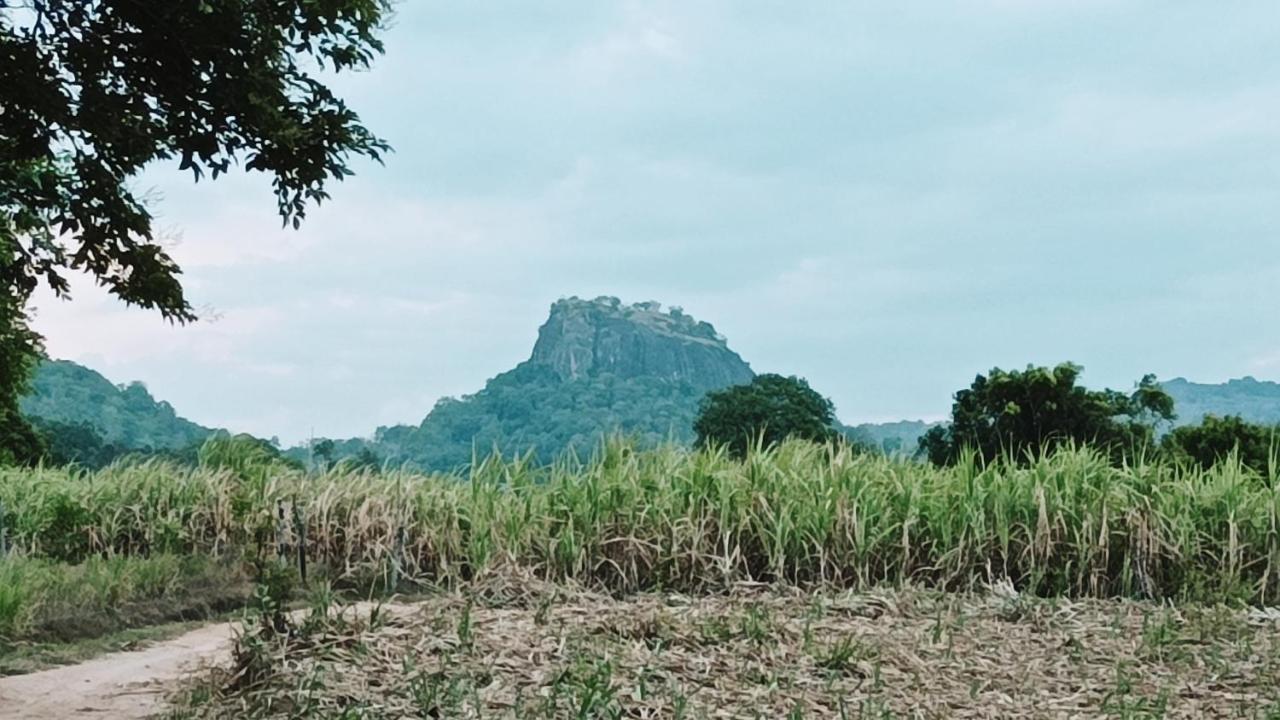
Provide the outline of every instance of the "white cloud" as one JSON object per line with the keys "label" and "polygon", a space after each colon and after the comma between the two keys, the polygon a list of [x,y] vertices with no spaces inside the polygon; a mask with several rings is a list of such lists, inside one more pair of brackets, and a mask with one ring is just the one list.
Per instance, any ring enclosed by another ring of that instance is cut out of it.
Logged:
{"label": "white cloud", "polygon": [[1252,358],[1249,362],[1249,366],[1254,372],[1269,373],[1280,373],[1280,350]]}
{"label": "white cloud", "polygon": [[164,321],[158,312],[128,307],[83,276],[72,276],[72,301],[61,301],[48,292],[39,292],[33,301],[35,329],[44,335],[48,352],[53,357],[92,360],[112,366],[125,366],[144,359],[179,359],[219,364],[246,371],[266,366],[243,359],[250,345],[279,330],[287,317],[283,309],[272,307],[224,307],[216,318],[179,326]]}
{"label": "white cloud", "polygon": [[[192,183],[188,174],[177,171],[169,166],[157,166],[148,171],[139,185],[149,184],[166,189],[149,191],[149,208],[156,217],[157,236],[180,266],[188,270],[236,268],[242,266],[297,261],[313,244],[311,230],[306,224],[300,232],[283,227],[269,185],[262,174],[233,172],[214,182]],[[327,208],[313,209],[312,214],[324,214]]]}

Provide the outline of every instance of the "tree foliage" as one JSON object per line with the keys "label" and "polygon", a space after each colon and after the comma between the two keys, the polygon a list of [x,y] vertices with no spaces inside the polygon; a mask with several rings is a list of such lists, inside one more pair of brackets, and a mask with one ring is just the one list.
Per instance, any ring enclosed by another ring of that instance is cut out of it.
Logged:
{"label": "tree foliage", "polygon": [[97,469],[105,466],[123,454],[123,450],[108,442],[90,425],[84,422],[72,423],[36,418],[32,424],[41,439],[43,447],[43,460],[46,465],[55,466],[75,465],[87,468]]}
{"label": "tree foliage", "polygon": [[27,319],[21,306],[8,297],[0,295],[0,464],[31,464],[44,455],[44,447],[40,436],[21,412],[18,398],[28,390],[32,371],[40,360],[40,338],[28,328]]}
{"label": "tree foliage", "polygon": [[158,310],[170,319],[185,321],[195,317],[178,281],[179,269],[154,237],[150,212],[129,184],[145,166],[174,159],[197,180],[207,175],[216,178],[236,165],[270,174],[281,217],[297,226],[310,204],[327,198],[326,183],[349,175],[349,156],[380,158],[388,146],[362,126],[357,115],[317,79],[317,73],[366,68],[383,47],[376,35],[389,11],[387,0],[270,0],[175,0],[164,2],[129,0],[0,0],[0,279],[22,300],[42,281],[62,295],[67,292],[66,270],[84,270],[126,302]]}
{"label": "tree foliage", "polygon": [[92,428],[104,444],[115,447],[121,452],[147,452],[179,450],[203,443],[214,431],[179,416],[169,403],[155,399],[141,382],[118,386],[95,371],[70,361],[44,360],[39,363],[29,389],[20,402],[21,412],[44,426],[44,435],[56,431],[72,431],[75,426],[84,425]]}
{"label": "tree foliage", "polygon": [[1112,390],[1091,391],[1077,384],[1082,368],[1069,362],[1050,368],[1029,366],[1025,371],[993,369],[987,376],[978,375],[970,387],[956,393],[950,425],[931,428],[920,440],[920,452],[936,464],[951,464],[968,447],[988,462],[1002,455],[1022,458],[1053,450],[1065,444],[1091,444],[1118,455],[1153,445],[1155,424],[1174,419],[1173,401],[1160,387],[1154,375],[1145,376],[1130,395]]}
{"label": "tree foliage", "polygon": [[1162,449],[1175,459],[1206,469],[1235,453],[1242,465],[1262,473],[1267,473],[1274,459],[1280,459],[1280,426],[1270,426],[1248,422],[1237,416],[1221,417],[1207,414],[1200,424],[1175,428],[1162,440]]}
{"label": "tree foliage", "polygon": [[571,379],[561,378],[549,367],[528,361],[491,379],[482,390],[468,396],[441,399],[418,426],[402,425],[379,428],[372,439],[316,440],[311,446],[292,449],[288,454],[297,460],[328,464],[349,459],[359,463],[370,457],[391,466],[410,465],[426,470],[452,471],[469,466],[475,456],[485,457],[496,449],[509,455],[532,453],[534,461],[547,462],[568,450],[585,457],[595,451],[606,436],[622,431],[640,447],[650,447],[668,440],[687,443],[693,439],[692,426],[703,393],[691,383],[650,376],[627,377],[609,372],[598,372]]}
{"label": "tree foliage", "polygon": [[319,74],[366,68],[383,48],[377,35],[390,11],[389,0],[165,0],[0,0],[0,295],[0,354],[5,362],[0,385],[0,458],[29,462],[40,456],[39,437],[18,413],[17,402],[40,351],[39,337],[29,330],[22,309],[41,283],[66,298],[70,271],[85,272],[125,302],[158,311],[168,320],[184,322],[196,318],[179,280],[180,270],[157,240],[145,199],[130,186],[147,165],[173,159],[197,181],[206,175],[215,178],[238,165],[270,175],[282,220],[297,228],[310,205],[328,199],[327,183],[349,176],[348,159],[361,156],[379,160],[389,147],[364,127],[357,115],[319,80]]}
{"label": "tree foliage", "polygon": [[702,402],[693,426],[698,445],[724,445],[737,455],[744,455],[757,441],[768,447],[791,437],[823,442],[834,437],[834,409],[831,401],[813,390],[804,379],[764,373],[750,383],[708,393]]}

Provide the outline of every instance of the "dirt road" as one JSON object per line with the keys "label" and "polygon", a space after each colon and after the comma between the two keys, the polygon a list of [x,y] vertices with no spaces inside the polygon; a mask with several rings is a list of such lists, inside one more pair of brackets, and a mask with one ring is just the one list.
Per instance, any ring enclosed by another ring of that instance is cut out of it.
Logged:
{"label": "dirt road", "polygon": [[[239,622],[208,625],[176,638],[148,646],[140,650],[110,654],[87,662],[24,675],[0,678],[0,720],[132,720],[152,717],[163,710],[165,696],[180,679],[202,668],[230,662],[234,634]],[[354,612],[365,615],[374,606],[370,603],[356,603]],[[407,612],[407,606],[383,606],[393,613]]]}
{"label": "dirt road", "polygon": [[203,627],[176,638],[135,651],[111,654],[85,663],[0,679],[0,720],[51,720],[67,718],[122,719],[147,718],[160,710],[165,693],[184,675],[205,666],[230,660],[234,623],[223,623]]}

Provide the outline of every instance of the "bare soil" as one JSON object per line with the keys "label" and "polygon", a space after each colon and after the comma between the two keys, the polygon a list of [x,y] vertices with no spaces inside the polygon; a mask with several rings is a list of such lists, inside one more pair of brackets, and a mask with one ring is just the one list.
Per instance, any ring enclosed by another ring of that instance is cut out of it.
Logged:
{"label": "bare soil", "polygon": [[1280,612],[1221,607],[1179,607],[1128,601],[1071,601],[1028,598],[1006,588],[975,596],[929,592],[805,593],[790,589],[743,588],[723,596],[642,595],[623,599],[557,588],[515,601],[468,594],[438,597],[371,627],[344,624],[268,647],[258,671],[213,672],[187,716],[207,720],[253,717],[468,718],[1100,718],[1280,718]]}
{"label": "bare soil", "polygon": [[999,588],[985,595],[959,595],[929,592],[815,593],[752,587],[719,596],[643,595],[623,599],[545,586],[536,593],[500,599],[477,592],[441,595],[370,618],[368,604],[301,634],[266,641],[254,672],[233,663],[235,624],[212,625],[151,647],[45,672],[0,679],[0,719],[148,718],[164,712],[202,719],[313,717],[614,718],[1280,718],[1280,611],[1111,601],[1070,601],[1029,598]]}
{"label": "bare soil", "polygon": [[179,679],[199,671],[202,666],[227,662],[231,654],[235,623],[221,623],[200,628],[174,639],[156,644],[137,651],[116,653],[83,663],[24,675],[0,678],[0,718],[7,720],[43,720],[87,718],[120,720],[149,717],[161,708],[166,694]]}
{"label": "bare soil", "polygon": [[[229,664],[240,622],[225,622],[205,626],[171,639],[148,645],[138,650],[110,654],[82,663],[21,675],[0,678],[0,720],[56,720],[85,718],[119,720],[132,720],[152,717],[168,708],[167,699],[184,679],[199,676],[203,671]],[[355,613],[367,613],[370,605],[362,603],[355,607]]]}

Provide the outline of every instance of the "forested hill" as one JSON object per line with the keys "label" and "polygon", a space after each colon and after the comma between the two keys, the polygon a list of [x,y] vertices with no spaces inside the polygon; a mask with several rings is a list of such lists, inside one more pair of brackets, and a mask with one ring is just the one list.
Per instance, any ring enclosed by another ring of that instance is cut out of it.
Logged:
{"label": "forested hill", "polygon": [[702,396],[709,390],[750,381],[754,372],[708,322],[698,321],[676,308],[664,311],[658,303],[625,304],[609,296],[586,301],[575,297],[554,303],[528,360],[490,380],[474,395],[440,400],[419,426],[380,427],[372,441],[354,440],[336,442],[331,453],[335,459],[369,452],[383,462],[408,463],[427,469],[453,469],[471,462],[474,450],[486,454],[496,446],[509,453],[535,449],[540,459],[548,459],[568,448],[589,453],[603,433],[619,430],[649,444],[668,438],[691,441],[693,419]]}
{"label": "forested hill", "polygon": [[929,423],[919,420],[878,423],[866,423],[853,426],[843,426],[844,433],[850,438],[890,455],[913,456],[917,451],[919,439],[931,428],[939,423]]}
{"label": "forested hill", "polygon": [[1163,388],[1174,398],[1178,424],[1194,424],[1199,422],[1206,413],[1220,416],[1237,415],[1248,421],[1267,424],[1280,424],[1280,382],[1260,381],[1252,377],[1245,377],[1220,384],[1193,383],[1181,377],[1162,383]]}
{"label": "forested hill", "polygon": [[[534,449],[545,460],[570,447],[589,453],[603,433],[619,430],[650,444],[667,438],[689,442],[699,401],[707,391],[749,381],[754,372],[712,327],[674,308],[664,311],[657,303],[623,304],[615,298],[568,299],[555,302],[527,361],[493,378],[474,395],[440,400],[420,424],[378,428],[373,438],[336,441],[323,446],[320,460],[354,457],[369,461],[411,464],[426,469],[453,469],[470,463],[474,449],[483,455],[496,446],[509,453]],[[67,435],[68,444],[97,443],[115,448],[100,455],[103,462],[121,452],[182,450],[205,440],[214,430],[180,417],[169,403],[155,399],[141,383],[117,385],[93,370],[63,359],[42,362],[29,393],[21,402],[22,411],[48,433]],[[1196,383],[1180,378],[1162,383],[1176,401],[1177,424],[1196,424],[1205,414],[1238,415],[1253,422],[1280,423],[1280,384],[1248,377],[1221,384]],[[928,423],[906,421],[844,428],[850,436],[891,453],[911,454]],[[312,457],[308,448],[296,448],[289,453],[302,461]],[[84,438],[86,426],[95,436]]]}
{"label": "forested hill", "polygon": [[105,442],[122,449],[139,451],[182,449],[204,440],[213,430],[180,417],[169,403],[155,400],[142,384],[116,385],[97,372],[73,362],[64,360],[47,360],[40,364],[33,379],[31,390],[21,401],[21,411],[39,425],[88,426]]}

